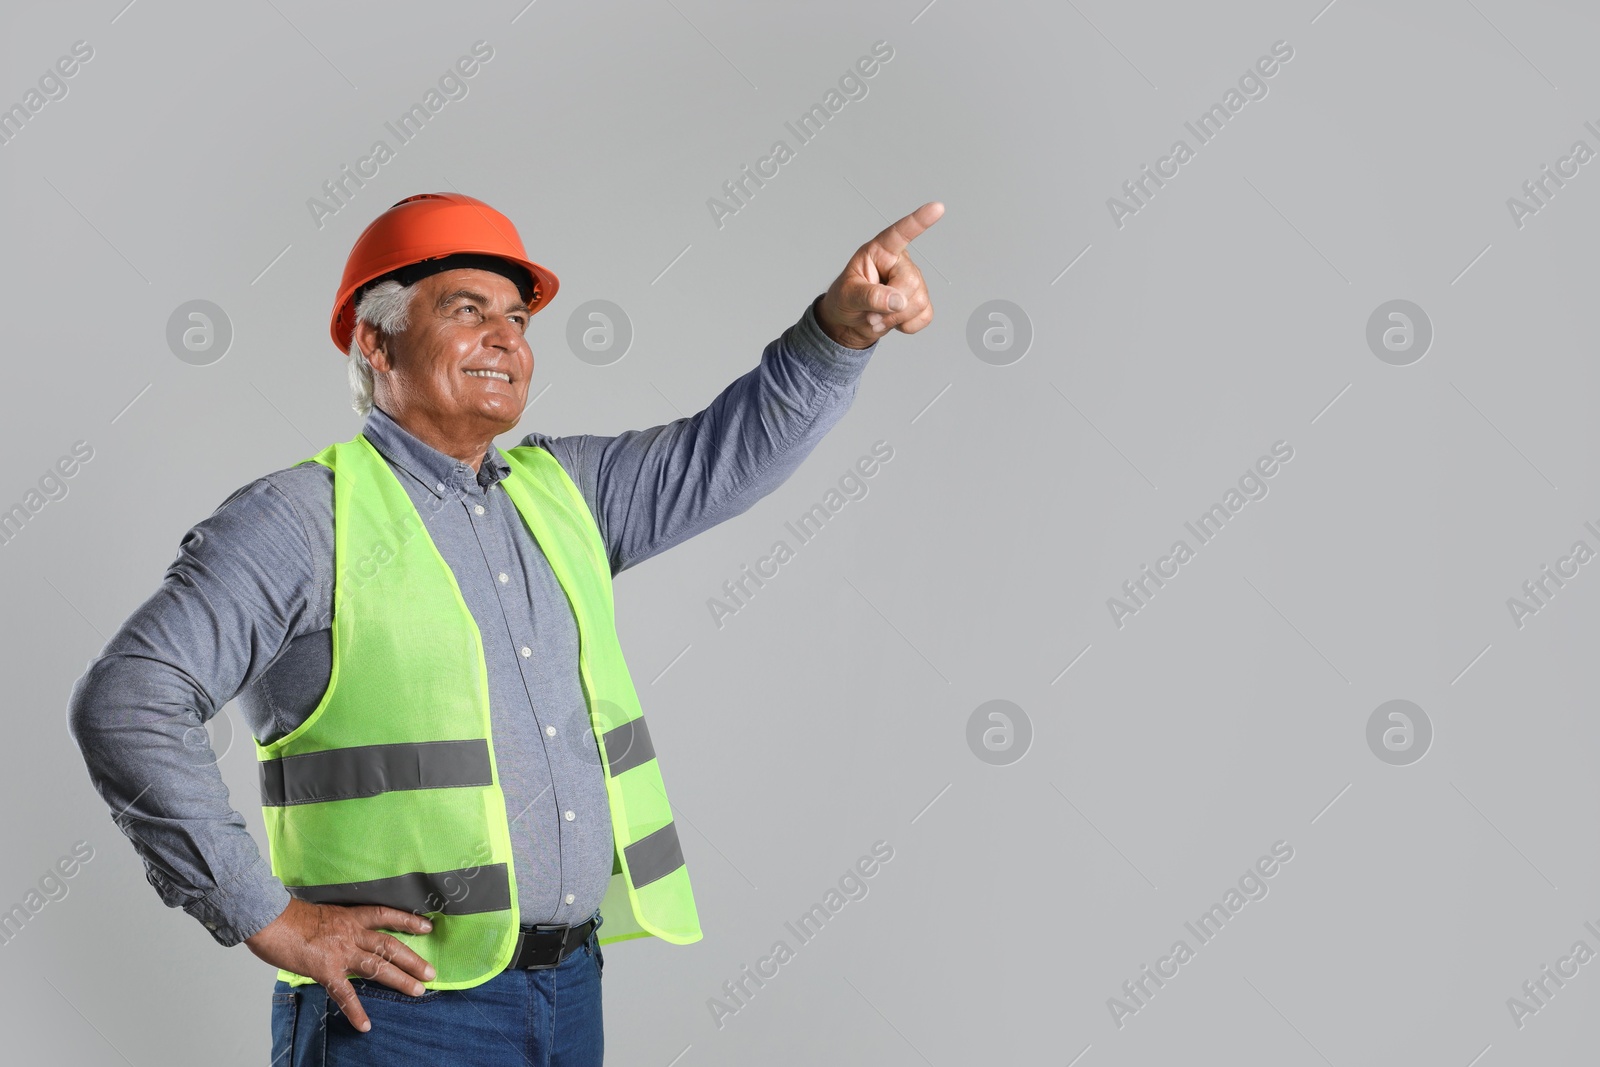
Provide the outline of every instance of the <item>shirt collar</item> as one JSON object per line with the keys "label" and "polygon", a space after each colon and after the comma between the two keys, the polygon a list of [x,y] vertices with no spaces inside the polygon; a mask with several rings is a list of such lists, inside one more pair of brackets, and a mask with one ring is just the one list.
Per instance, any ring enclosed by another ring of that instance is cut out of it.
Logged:
{"label": "shirt collar", "polygon": [[467,489],[475,486],[485,491],[510,473],[510,467],[496,446],[491,442],[476,476],[468,464],[427,444],[407,430],[390,415],[374,403],[360,431],[385,458],[417,479],[431,493],[440,498],[451,486]]}

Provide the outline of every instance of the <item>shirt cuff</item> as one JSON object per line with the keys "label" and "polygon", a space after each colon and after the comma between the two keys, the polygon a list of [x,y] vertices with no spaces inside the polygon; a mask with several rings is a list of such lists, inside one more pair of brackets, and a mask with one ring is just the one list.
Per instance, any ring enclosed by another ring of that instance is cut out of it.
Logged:
{"label": "shirt cuff", "polygon": [[184,906],[183,910],[202,923],[218,943],[226,947],[234,946],[259,932],[282,914],[289,904],[290,895],[279,879],[271,871],[269,862],[259,855],[256,862],[240,876],[219,885],[208,894]]}
{"label": "shirt cuff", "polygon": [[799,320],[788,332],[793,349],[802,355],[808,369],[818,377],[831,383],[849,385],[860,377],[876,348],[878,341],[863,350],[835,343],[822,329],[816,318],[816,305],[824,294],[820,294],[807,307]]}

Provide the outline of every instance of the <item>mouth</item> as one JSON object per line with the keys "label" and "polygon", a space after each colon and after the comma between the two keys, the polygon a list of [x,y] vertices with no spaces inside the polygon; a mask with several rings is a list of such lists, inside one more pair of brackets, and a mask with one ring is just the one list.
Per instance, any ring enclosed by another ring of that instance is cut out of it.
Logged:
{"label": "mouth", "polygon": [[481,369],[465,369],[463,373],[476,377],[491,378],[503,381],[510,384],[512,380],[510,375],[504,371]]}

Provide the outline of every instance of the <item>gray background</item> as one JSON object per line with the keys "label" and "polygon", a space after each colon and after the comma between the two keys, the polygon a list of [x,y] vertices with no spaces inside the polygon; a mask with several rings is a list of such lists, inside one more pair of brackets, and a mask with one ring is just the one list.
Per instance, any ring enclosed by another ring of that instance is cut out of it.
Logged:
{"label": "gray background", "polygon": [[[796,475],[753,510],[618,579],[620,629],[676,805],[706,935],[695,946],[633,941],[607,953],[608,1047],[616,1064],[959,1063],[1566,1064],[1594,1045],[1600,962],[1591,962],[1520,1029],[1505,1002],[1597,923],[1595,658],[1600,563],[1590,564],[1519,630],[1505,601],[1597,523],[1592,289],[1600,162],[1590,164],[1519,230],[1505,202],[1600,120],[1594,9],[1573,2],[1023,3],[468,3],[329,8],[303,0],[217,5],[117,1],[7,8],[0,103],[11,104],[78,39],[95,55],[0,153],[9,348],[0,491],[7,508],[80,438],[96,455],[0,554],[8,734],[0,761],[0,905],[10,907],[80,838],[96,855],[0,954],[0,1001],[8,1052],[69,1062],[264,1063],[272,970],[242,947],[221,951],[194,919],[164,908],[86,776],[63,719],[70,686],[175,555],[179,536],[239,486],[358,430],[326,321],[349,244],[372,217],[410,193],[458,188],[505,211],[563,288],[530,327],[539,396],[515,432],[613,433],[691,414],[745,370],[875,232],[928,199],[944,200],[946,217],[913,245],[938,313],[928,330],[881,343],[850,412]],[[1119,630],[1105,602],[1280,439],[1296,450],[1269,488]],[[705,603],[881,438],[896,452],[856,500],[719,631]],[[480,38],[496,51],[457,99],[320,230],[305,204]],[[774,140],[880,38],[896,52],[854,100],[720,231],[704,202]],[[1120,230],[1105,203],[1281,39],[1295,57]],[[1160,955],[1278,840],[1295,856],[1138,1014],[1116,1026],[1106,1001]],[[895,857],[721,1029],[707,1005],[880,838]],[[566,347],[569,310],[592,298],[617,302],[636,330],[625,359],[594,367]],[[180,362],[164,340],[168,316],[194,298],[215,301],[232,321],[232,349],[209,367]],[[1436,733],[1426,759],[1393,767],[1368,750],[1368,716],[1397,697],[1423,707]],[[1367,348],[1367,317],[1393,298],[1420,304],[1436,334],[1423,360],[1393,367]],[[1033,728],[1025,759],[996,767],[968,747],[968,718],[990,699],[1015,701]],[[968,318],[995,298],[1021,306],[1034,333],[1024,358],[995,367],[968,348]],[[208,726],[236,801],[264,850],[250,741],[231,708]]]}

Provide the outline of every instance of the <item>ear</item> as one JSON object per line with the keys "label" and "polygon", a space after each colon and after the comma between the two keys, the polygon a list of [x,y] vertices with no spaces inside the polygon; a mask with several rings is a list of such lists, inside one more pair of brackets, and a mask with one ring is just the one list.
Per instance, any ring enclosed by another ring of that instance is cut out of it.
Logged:
{"label": "ear", "polygon": [[363,352],[375,371],[388,371],[392,369],[388,339],[377,326],[364,320],[357,320],[353,332],[353,344]]}

